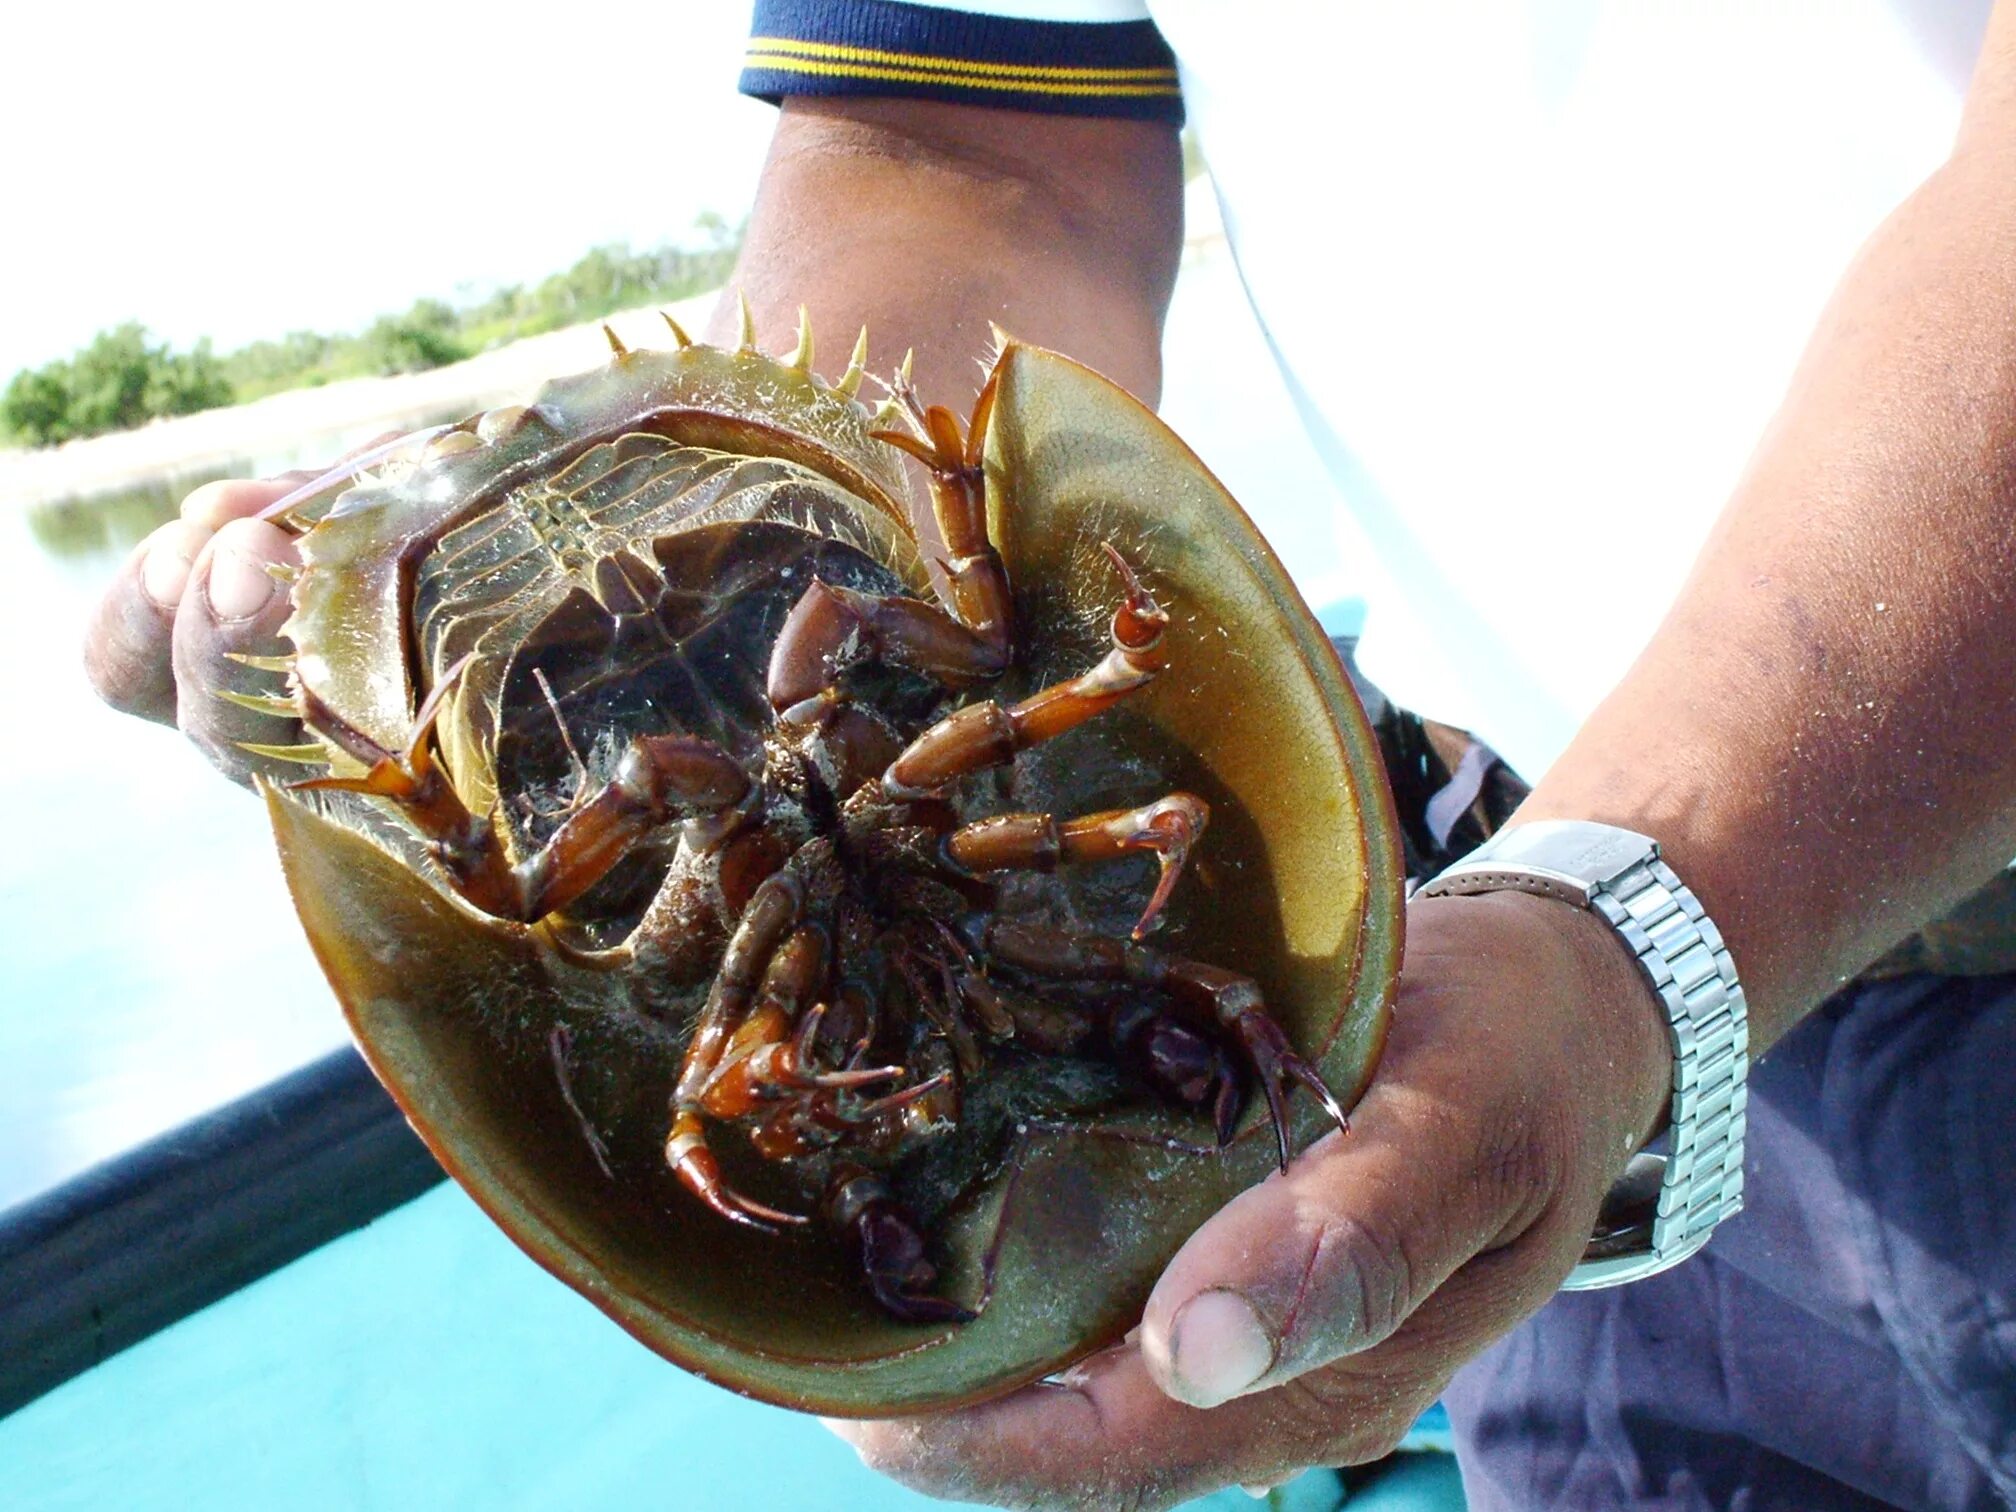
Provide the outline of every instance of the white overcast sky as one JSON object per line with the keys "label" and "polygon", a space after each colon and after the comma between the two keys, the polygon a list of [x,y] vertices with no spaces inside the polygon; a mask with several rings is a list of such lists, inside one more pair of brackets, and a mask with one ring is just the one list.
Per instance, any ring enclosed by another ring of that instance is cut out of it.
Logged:
{"label": "white overcast sky", "polygon": [[559,271],[595,243],[626,238],[639,248],[682,237],[703,210],[737,221],[744,215],[774,113],[733,93],[750,8],[740,0],[570,0],[560,5],[407,3],[184,0],[172,5],[26,4],[9,12],[0,62],[0,377],[69,352],[103,328],[135,318],[180,347],[209,335],[221,350],[294,328],[351,329],[424,295],[447,297]]}

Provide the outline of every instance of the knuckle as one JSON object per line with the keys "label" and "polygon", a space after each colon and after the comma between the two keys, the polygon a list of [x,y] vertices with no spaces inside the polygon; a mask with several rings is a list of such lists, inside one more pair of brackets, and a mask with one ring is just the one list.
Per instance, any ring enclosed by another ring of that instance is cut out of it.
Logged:
{"label": "knuckle", "polygon": [[885,1434],[862,1438],[854,1441],[858,1456],[864,1466],[875,1473],[894,1479],[902,1479],[907,1457],[896,1453],[889,1437]]}
{"label": "knuckle", "polygon": [[1532,1216],[1545,1208],[1559,1188],[1564,1164],[1559,1140],[1548,1137],[1547,1125],[1536,1121],[1527,1108],[1516,1106],[1494,1110],[1481,1119],[1476,1130],[1475,1171],[1478,1179],[1515,1217]]}
{"label": "knuckle", "polygon": [[87,678],[96,696],[111,709],[122,714],[151,718],[165,701],[149,679],[138,673],[129,663],[104,654],[97,645],[87,644],[83,663]]}
{"label": "knuckle", "polygon": [[1367,1380],[1355,1373],[1312,1371],[1283,1385],[1274,1412],[1274,1446],[1310,1463],[1355,1464],[1378,1458],[1404,1437],[1405,1425],[1395,1428],[1380,1409],[1376,1393],[1367,1390]]}
{"label": "knuckle", "polygon": [[1572,1104],[1560,1103],[1531,1107],[1525,1103],[1513,1103],[1485,1114],[1476,1126],[1476,1180],[1502,1218],[1497,1234],[1485,1242],[1491,1251],[1518,1240],[1561,1206],[1574,1136]]}
{"label": "knuckle", "polygon": [[866,1467],[922,1494],[1032,1512],[1162,1512],[1198,1494],[1209,1466],[1192,1462],[1182,1451],[1153,1453],[1147,1443],[1105,1439],[1083,1443],[1051,1421],[1045,1429],[987,1427],[933,1420],[881,1424],[846,1435]]}
{"label": "knuckle", "polygon": [[1356,1384],[1331,1371],[1316,1370],[1294,1378],[1282,1387],[1277,1430],[1283,1427],[1294,1442],[1326,1446],[1335,1442],[1340,1432],[1348,1431],[1359,1405]]}
{"label": "knuckle", "polygon": [[1371,1415],[1352,1425],[1346,1448],[1362,1462],[1380,1459],[1396,1451],[1427,1404],[1410,1397],[1403,1397],[1397,1402],[1389,1403],[1383,1411]]}
{"label": "knuckle", "polygon": [[956,1494],[958,1488],[953,1477],[946,1473],[942,1457],[929,1454],[917,1435],[896,1425],[878,1426],[852,1441],[863,1465],[870,1470],[920,1493],[941,1495]]}
{"label": "knuckle", "polygon": [[[214,767],[235,782],[248,783],[259,763],[237,745],[240,740],[255,740],[281,744],[291,743],[286,726],[245,714],[215,695],[215,690],[229,681],[213,673],[217,658],[232,642],[206,625],[188,637],[178,632],[176,644],[174,724]],[[201,647],[192,649],[190,639],[200,635]]]}
{"label": "knuckle", "polygon": [[1076,1507],[1075,1494],[1081,1488],[1053,1489],[1041,1483],[1024,1464],[1018,1476],[992,1474],[985,1458],[955,1435],[944,1441],[930,1437],[912,1423],[879,1425],[852,1441],[864,1467],[918,1494],[948,1500],[968,1501],[983,1498],[990,1504],[1032,1512]]}
{"label": "knuckle", "polygon": [[129,715],[142,713],[149,701],[142,697],[135,684],[110,663],[87,653],[84,663],[86,674],[96,696],[113,711]]}
{"label": "knuckle", "polygon": [[1109,1461],[1090,1482],[1071,1488],[1043,1506],[1069,1508],[1073,1512],[1162,1512],[1184,1500],[1182,1493],[1174,1488],[1172,1474],[1141,1475],[1139,1465]]}
{"label": "knuckle", "polygon": [[1331,1454],[1342,1464],[1366,1464],[1383,1458],[1395,1452],[1405,1438],[1414,1414],[1410,1413],[1401,1421],[1383,1415],[1366,1419],[1351,1425],[1346,1432],[1331,1441]]}
{"label": "knuckle", "polygon": [[1328,1216],[1319,1232],[1311,1274],[1326,1293],[1321,1311],[1361,1349],[1386,1338],[1399,1328],[1414,1306],[1420,1269],[1410,1228],[1400,1216],[1375,1206],[1358,1212]]}
{"label": "knuckle", "polygon": [[1438,1097],[1412,1109],[1424,1161],[1464,1173],[1462,1204],[1447,1216],[1481,1225],[1470,1242],[1472,1248],[1490,1248],[1523,1234],[1550,1209],[1568,1166],[1566,1133],[1574,1116],[1575,1100],[1525,1086],[1493,1092],[1485,1089],[1467,1100]]}
{"label": "knuckle", "polygon": [[228,740],[216,731],[186,718],[178,718],[178,727],[186,738],[217,771],[232,781],[242,785],[249,785],[254,769],[253,763]]}

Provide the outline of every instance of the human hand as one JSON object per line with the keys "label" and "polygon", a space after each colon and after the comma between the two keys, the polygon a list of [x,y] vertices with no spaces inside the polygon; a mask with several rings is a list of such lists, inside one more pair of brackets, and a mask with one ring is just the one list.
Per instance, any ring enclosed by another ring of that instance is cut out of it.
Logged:
{"label": "human hand", "polygon": [[299,563],[294,540],[284,529],[258,517],[260,512],[321,473],[306,469],[260,480],[232,479],[204,484],[183,499],[178,518],[160,527],[138,544],[105,592],[88,627],[84,648],[85,669],[101,698],[120,711],[180,728],[223,773],[242,784],[273,765],[241,749],[239,741],[286,745],[301,740],[299,725],[239,707],[213,695],[213,689],[243,685],[246,671],[228,659],[233,654],[278,655],[287,651],[277,632],[289,613],[288,595],[269,567]]}
{"label": "human hand", "polygon": [[1280,1174],[1243,1193],[1194,1235],[1165,1271],[1130,1339],[1050,1381],[974,1408],[905,1420],[832,1423],[871,1466],[932,1495],[1017,1507],[1163,1508],[1227,1485],[1275,1485],[1310,1465],[1359,1463],[1389,1451],[1461,1364],[1547,1301],[1580,1254],[1606,1190],[1664,1112],[1672,1070],[1662,1011],[1635,963],[1602,920],[1556,901],[1506,893],[1417,901],[1408,910],[1407,964],[1386,1055],[1346,1134],[1326,1137]]}

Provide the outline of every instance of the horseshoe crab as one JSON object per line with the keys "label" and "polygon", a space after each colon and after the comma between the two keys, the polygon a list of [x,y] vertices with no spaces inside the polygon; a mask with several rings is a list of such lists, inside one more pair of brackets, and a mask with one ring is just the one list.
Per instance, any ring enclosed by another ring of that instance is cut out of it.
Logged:
{"label": "horseshoe crab", "polygon": [[[285,657],[247,660],[285,685],[219,690],[302,726],[303,743],[252,748],[327,773],[263,789],[295,905],[367,1059],[446,1168],[519,1245],[654,1350],[735,1390],[830,1414],[889,1414],[967,1402],[1023,1384],[1119,1336],[1174,1249],[1211,1212],[1334,1121],[1371,1074],[1399,961],[1401,868],[1378,752],[1332,650],[1239,507],[1148,410],[1083,366],[1004,337],[968,424],[919,400],[900,372],[879,414],[859,403],[866,335],[840,380],[815,376],[809,331],[785,360],[757,351],[745,316],[740,346],[631,350],[536,397],[395,446],[380,476],[329,475],[269,512],[303,534]],[[905,453],[926,480],[936,542],[925,547]]]}

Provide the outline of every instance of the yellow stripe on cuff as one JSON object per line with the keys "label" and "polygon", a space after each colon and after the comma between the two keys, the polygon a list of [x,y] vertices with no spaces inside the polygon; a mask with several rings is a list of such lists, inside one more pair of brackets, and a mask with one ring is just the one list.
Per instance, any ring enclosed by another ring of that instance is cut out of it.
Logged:
{"label": "yellow stripe on cuff", "polygon": [[752,62],[758,55],[799,54],[805,57],[958,74],[970,73],[1025,79],[1064,82],[1155,82],[1173,87],[1177,76],[1174,68],[1115,68],[1011,64],[959,59],[775,37],[755,37],[748,43]]}
{"label": "yellow stripe on cuff", "polygon": [[1179,97],[1180,91],[1174,82],[1153,85],[1056,83],[1027,79],[1002,79],[929,70],[870,66],[795,58],[779,54],[751,53],[745,63],[751,70],[772,70],[822,76],[873,79],[886,81],[936,84],[954,88],[1074,96],[1143,97]]}

